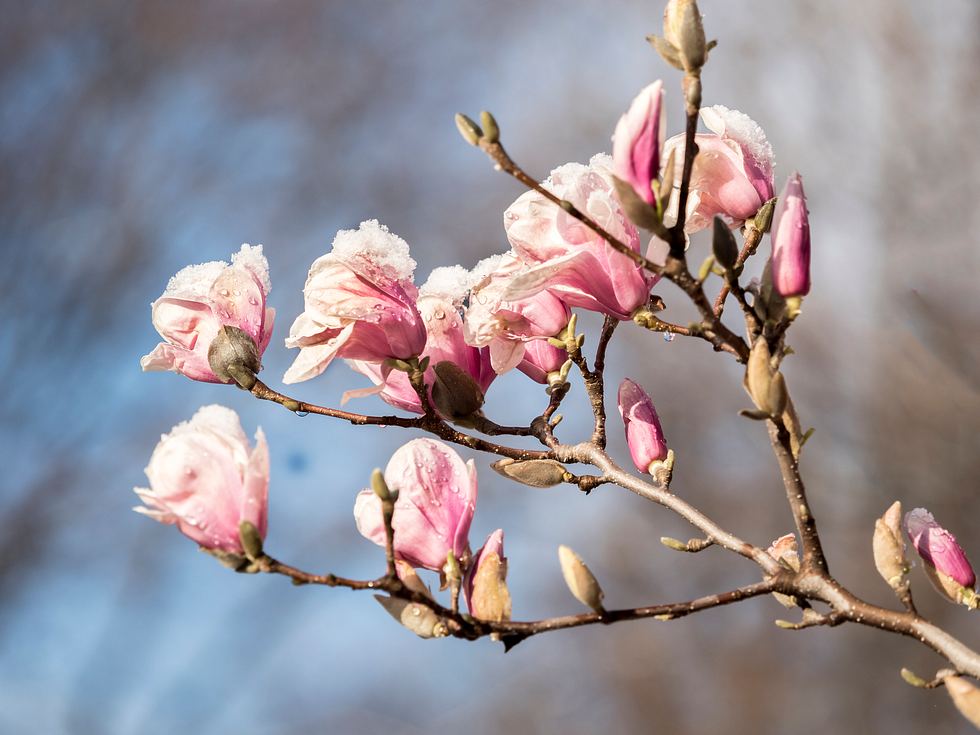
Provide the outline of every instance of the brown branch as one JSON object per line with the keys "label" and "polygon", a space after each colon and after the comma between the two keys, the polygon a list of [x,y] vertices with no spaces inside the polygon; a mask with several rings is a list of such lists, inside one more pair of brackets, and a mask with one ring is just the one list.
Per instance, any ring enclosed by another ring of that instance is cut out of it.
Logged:
{"label": "brown branch", "polygon": [[559,198],[526,173],[511,159],[499,141],[493,141],[486,137],[481,137],[478,142],[479,147],[493,160],[497,169],[503,171],[519,181],[526,187],[536,192],[564,210],[571,216],[583,224],[607,242],[611,247],[632,260],[636,264],[651,272],[659,274],[664,269],[615,237],[587,215],[582,212],[570,201]]}
{"label": "brown branch", "polygon": [[[257,378],[248,391],[257,398],[277,403],[300,415],[316,414],[345,420],[355,425],[393,426],[418,429],[435,435],[444,440],[473,449],[515,459],[540,459],[553,458],[552,452],[503,446],[458,431],[434,415],[409,418],[394,416],[373,416],[358,414],[299,401],[270,388]],[[487,426],[493,425],[503,434],[510,434],[506,427],[500,427],[488,421]],[[534,433],[528,427],[528,436]]]}
{"label": "brown branch", "polygon": [[673,258],[684,259],[686,240],[684,229],[687,215],[686,210],[694,161],[698,151],[696,135],[701,102],[701,91],[700,70],[686,72],[683,82],[685,101],[686,124],[684,158],[679,192],[677,221],[671,229],[670,254]]}

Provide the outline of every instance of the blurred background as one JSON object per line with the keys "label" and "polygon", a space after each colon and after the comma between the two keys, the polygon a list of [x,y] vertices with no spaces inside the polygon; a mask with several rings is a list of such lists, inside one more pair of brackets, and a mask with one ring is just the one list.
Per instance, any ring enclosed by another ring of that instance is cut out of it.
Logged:
{"label": "blurred background", "polygon": [[[672,132],[682,126],[678,78],[643,41],[659,28],[660,2],[339,2],[37,0],[4,3],[0,37],[0,284],[0,443],[7,459],[0,487],[0,731],[7,733],[514,733],[677,732],[781,733],[967,731],[943,693],[913,690],[898,678],[901,665],[929,677],[942,662],[914,643],[853,626],[785,633],[771,621],[793,615],[766,597],[667,624],[650,621],[536,636],[506,655],[496,643],[419,640],[398,626],[366,594],[293,587],[281,578],[233,575],[174,531],[129,511],[158,436],[205,404],[219,402],[238,410],[249,435],[261,424],[273,452],[269,551],[299,566],[357,576],[376,574],[383,558],[353,527],[352,498],[409,434],[297,417],[229,387],[196,384],[173,374],[140,374],[138,359],[157,343],[148,308],[174,272],[189,263],[225,259],[244,242],[265,244],[279,322],[263,375],[274,387],[292,358],[280,341],[301,309],[305,270],[340,230],[375,216],[411,243],[421,283],[434,266],[475,261],[506,248],[500,214],[521,190],[458,138],[451,115],[493,109],[512,155],[535,175],[608,148],[614,124],[639,88],[660,76],[667,80]],[[833,571],[859,595],[894,605],[871,563],[872,522],[895,499],[930,508],[980,562],[980,369],[980,249],[980,4],[973,0],[702,1],[706,28],[719,42],[705,73],[705,102],[739,108],[763,125],[777,153],[778,183],[797,168],[807,183],[814,241],[814,288],[793,331],[788,376],[804,425],[817,427],[802,463]],[[614,607],[686,599],[755,580],[754,567],[713,549],[697,556],[677,555],[657,543],[661,534],[689,538],[691,528],[614,486],[585,496],[568,487],[537,491],[499,479],[480,456],[482,492],[471,541],[504,527],[515,616],[524,619],[578,611],[560,578],[555,547],[568,542],[591,564]],[[609,385],[629,374],[652,393],[679,461],[674,489],[753,543],[764,544],[792,528],[763,429],[735,416],[747,403],[736,364],[698,342],[665,341],[626,324],[611,347]],[[515,373],[498,381],[489,394],[489,415],[503,423],[526,419],[546,402],[541,388]],[[940,600],[916,574],[919,608],[976,647],[976,620]],[[340,364],[292,393],[328,405],[365,381]],[[560,435],[572,441],[588,432],[587,405],[575,387]],[[687,321],[678,291],[660,286],[674,321]],[[625,459],[618,420],[611,421],[614,450]],[[354,410],[381,411],[376,399],[362,399]],[[699,264],[707,245],[696,240],[690,257]]]}

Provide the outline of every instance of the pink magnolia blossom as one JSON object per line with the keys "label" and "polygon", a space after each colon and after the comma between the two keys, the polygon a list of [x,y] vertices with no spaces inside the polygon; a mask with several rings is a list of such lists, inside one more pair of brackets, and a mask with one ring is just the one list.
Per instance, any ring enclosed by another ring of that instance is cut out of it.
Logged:
{"label": "pink magnolia blossom", "polygon": [[[621,320],[629,319],[637,309],[647,303],[650,289],[659,277],[634,264],[630,258],[614,249],[600,236],[538,193],[531,190],[516,200],[504,213],[505,231],[516,255],[526,267],[511,278],[504,293],[504,299],[512,301],[525,299],[547,290],[569,305],[600,312]],[[556,195],[571,202],[612,235],[635,251],[640,253],[640,236],[638,230],[627,218],[615,194],[612,181],[612,159],[607,155],[596,155],[587,167],[573,162],[554,170],[542,186]]]}
{"label": "pink magnolia blossom", "polygon": [[661,165],[660,155],[664,145],[666,127],[663,84],[658,80],[642,90],[633,101],[627,113],[623,115],[617,124],[613,138],[613,172],[617,178],[631,185],[641,199],[651,206],[655,201],[651,183],[659,177]]}
{"label": "pink magnolia blossom", "polygon": [[362,222],[358,230],[342,230],[336,235],[331,252],[317,259],[312,265],[304,288],[305,310],[294,322],[286,342],[287,347],[300,349],[300,353],[283,378],[285,384],[307,380],[322,373],[335,357],[381,363],[388,358],[406,359],[419,356],[425,346],[426,329],[416,306],[417,291],[412,281],[415,263],[409,255],[409,245],[375,221]]}
{"label": "pink magnolia blossom", "polygon": [[[425,380],[430,392],[435,381],[434,366],[443,361],[452,362],[472,377],[477,386],[485,393],[496,376],[490,364],[489,349],[469,346],[465,340],[458,293],[443,290],[437,280],[445,269],[440,268],[433,272],[433,276],[420,290],[417,306],[425,326],[427,337],[422,357],[429,357],[429,366],[425,374]],[[386,376],[380,363],[349,359],[348,364],[355,370],[365,375],[374,383],[374,387],[346,392],[344,399],[377,393],[382,400],[400,409],[422,414],[420,399],[404,371],[389,371]]]}
{"label": "pink magnolia blossom", "polygon": [[524,298],[509,300],[506,295],[511,282],[525,267],[512,252],[483,260],[471,273],[473,283],[465,316],[464,331],[467,342],[473,345],[489,348],[490,362],[495,372],[501,374],[517,367],[539,382],[546,382],[536,376],[540,368],[557,369],[567,357],[564,351],[549,345],[545,339],[555,336],[565,328],[571,315],[569,308],[558,296],[548,290],[542,290]]}
{"label": "pink magnolia blossom", "polygon": [[627,378],[622,381],[618,395],[618,407],[625,426],[626,437],[631,456],[637,469],[645,473],[650,472],[651,464],[666,458],[668,450],[662,427],[652,401],[646,392],[635,382]]}
{"label": "pink magnolia blossom", "polygon": [[976,582],[976,576],[964,552],[952,534],[937,523],[931,513],[922,508],[916,508],[905,515],[905,529],[913,547],[924,563],[927,574],[937,590],[955,602],[968,602],[974,599],[973,588]]}
{"label": "pink magnolia blossom", "polygon": [[140,360],[143,371],[174,371],[194,380],[217,383],[223,382],[214,373],[209,363],[208,350],[222,326],[233,326],[242,330],[254,341],[260,358],[269,342],[272,333],[275,311],[265,305],[270,287],[267,262],[262,253],[262,247],[245,244],[232,257],[232,265],[219,261],[186,267],[171,278],[162,296],[152,304],[152,323],[165,341]]}
{"label": "pink magnolia blossom", "polygon": [[269,475],[268,445],[260,428],[256,433],[254,450],[250,447],[236,412],[218,405],[200,408],[190,420],[179,424],[161,438],[145,471],[151,488],[135,488],[136,493],[145,505],[134,509],[162,523],[176,525],[182,533],[203,547],[239,554],[243,553],[239,536],[239,524],[243,521],[252,522],[264,540],[267,528],[267,495]]}
{"label": "pink magnolia blossom", "polygon": [[[714,216],[720,216],[733,227],[740,226],[743,221],[755,215],[761,205],[773,197],[773,174],[774,158],[772,150],[761,127],[745,114],[719,105],[700,109],[701,119],[713,133],[696,135],[698,153],[695,159],[691,178],[685,225],[685,231],[691,233],[710,227]],[[682,133],[666,141],[662,159],[667,160],[671,150],[675,150],[676,181],[679,186],[681,169],[683,165],[685,137]],[[671,202],[675,218],[678,201],[676,195]]]}
{"label": "pink magnolia blossom", "polygon": [[[392,521],[395,555],[415,566],[437,571],[443,571],[449,551],[464,562],[469,554],[468,534],[477,498],[477,473],[474,461],[464,462],[456,452],[444,443],[426,437],[411,441],[399,448],[391,458],[384,473],[384,479],[390,489],[398,492]],[[385,538],[381,502],[372,490],[366,489],[358,494],[354,508],[355,522],[360,533],[378,545],[384,546]]]}
{"label": "pink magnolia blossom", "polygon": [[776,206],[771,226],[772,252],[772,274],[773,284],[777,292],[784,297],[804,296],[810,291],[810,232],[806,199],[800,175],[794,172],[788,179]]}

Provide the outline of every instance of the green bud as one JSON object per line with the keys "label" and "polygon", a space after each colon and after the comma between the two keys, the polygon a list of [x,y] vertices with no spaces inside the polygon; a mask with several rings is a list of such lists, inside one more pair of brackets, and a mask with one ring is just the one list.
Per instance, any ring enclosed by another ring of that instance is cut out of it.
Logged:
{"label": "green bud", "polygon": [[531,487],[542,488],[549,488],[570,480],[572,476],[560,462],[550,459],[517,460],[510,458],[504,458],[491,464],[491,468],[499,474]]}
{"label": "green bud", "polygon": [[391,501],[391,493],[384,477],[383,472],[377,468],[372,471],[371,480],[371,486],[374,493],[382,502]]}
{"label": "green bud", "polygon": [[482,111],[480,115],[484,133],[484,137],[488,142],[493,143],[498,142],[500,133],[498,125],[493,115],[488,111]]}
{"label": "green bud", "polygon": [[483,132],[475,122],[467,116],[461,113],[456,113],[455,118],[455,122],[458,129],[463,138],[470,144],[474,146],[478,146],[480,141],[483,136]]}
{"label": "green bud", "polygon": [[773,197],[762,205],[753,218],[753,227],[763,233],[770,231],[772,219],[777,198]]}
{"label": "green bud", "polygon": [[564,579],[570,591],[577,600],[599,613],[604,613],[602,601],[604,594],[596,578],[579,556],[569,547],[562,545],[559,549],[559,559]]}
{"label": "green bud", "polygon": [[263,556],[263,540],[258,530],[254,524],[246,520],[242,520],[239,525],[239,535],[243,550],[248,558],[253,561]]}

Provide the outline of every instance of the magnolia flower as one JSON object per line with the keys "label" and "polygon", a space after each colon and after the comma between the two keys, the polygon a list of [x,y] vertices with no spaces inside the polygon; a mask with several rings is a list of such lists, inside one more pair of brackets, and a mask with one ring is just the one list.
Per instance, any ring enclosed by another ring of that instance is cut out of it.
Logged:
{"label": "magnolia flower", "polygon": [[964,552],[953,535],[937,523],[931,513],[922,508],[916,508],[905,515],[905,529],[911,541],[912,546],[924,563],[924,569],[930,580],[938,591],[953,602],[974,606],[976,599],[974,588],[976,581],[975,573]]}
{"label": "magnolia flower", "polygon": [[482,260],[471,273],[472,285],[465,316],[464,333],[468,344],[489,347],[490,361],[495,372],[501,374],[517,367],[539,382],[547,382],[538,378],[538,368],[556,369],[567,359],[564,350],[551,347],[545,339],[555,336],[565,328],[571,315],[569,308],[558,296],[548,290],[542,290],[524,298],[508,299],[506,294],[513,279],[526,267],[512,252]]}
{"label": "magnolia flower", "polygon": [[[547,290],[569,305],[600,312],[621,320],[629,319],[637,309],[647,303],[650,289],[659,277],[638,266],[627,256],[615,250],[600,236],[537,192],[529,191],[516,200],[504,214],[505,229],[516,256],[527,266],[511,278],[503,295],[506,300],[522,300]],[[615,194],[612,179],[612,159],[607,155],[596,155],[587,167],[573,162],[554,170],[542,186],[557,196],[571,202],[613,236],[636,252],[640,252],[640,236],[638,230],[627,218]]]}
{"label": "magnolia flower", "polygon": [[[696,135],[698,150],[691,176],[685,228],[689,234],[711,226],[714,215],[720,216],[733,227],[740,226],[744,220],[754,216],[762,204],[774,197],[773,174],[774,158],[772,150],[761,127],[745,114],[719,105],[700,109],[701,119],[713,133]],[[681,134],[673,137],[666,142],[662,157],[665,161],[674,149],[676,170],[675,179],[679,186],[684,157],[685,136]],[[676,219],[677,196],[673,196],[671,204]]]}
{"label": "magnolia flower", "polygon": [[358,230],[341,230],[335,238],[331,252],[317,259],[312,265],[304,288],[305,310],[292,325],[285,346],[300,348],[300,353],[283,378],[285,384],[307,380],[322,373],[336,356],[379,363],[389,358],[407,359],[419,356],[425,345],[426,333],[423,321],[416,307],[417,290],[411,281],[416,263],[410,257],[408,244],[375,220],[362,222]]}
{"label": "magnolia flower", "polygon": [[[464,462],[455,451],[442,442],[426,438],[412,440],[399,448],[391,458],[384,473],[385,482],[390,489],[399,493],[393,513],[394,547],[396,556],[415,566],[442,572],[450,552],[459,560],[466,561],[469,555],[468,535],[477,497],[477,475],[474,461]],[[365,489],[358,494],[354,508],[355,519],[359,533],[380,546],[386,545],[381,502],[373,490]]]}
{"label": "magnolia flower", "polygon": [[145,505],[134,509],[162,523],[176,525],[183,534],[205,548],[239,554],[243,553],[239,535],[241,521],[250,521],[264,540],[267,528],[267,496],[269,473],[268,447],[261,428],[255,434],[255,448],[251,449],[236,412],[222,406],[211,405],[199,409],[190,421],[181,423],[161,438],[145,471],[151,488],[135,488],[136,493]]}
{"label": "magnolia flower", "polygon": [[469,611],[473,616],[485,620],[500,621],[509,620],[511,615],[511,598],[506,584],[507,562],[503,549],[503,529],[496,529],[487,539],[484,545],[475,555],[465,580],[463,591]]}
{"label": "magnolia flower", "polygon": [[658,80],[640,92],[633,101],[627,113],[622,116],[616,127],[613,139],[613,171],[616,177],[630,185],[644,202],[652,205],[655,200],[651,183],[658,178],[661,166],[660,154],[664,144],[666,128],[665,109],[663,102],[664,92],[662,82]]}
{"label": "magnolia flower", "polygon": [[[428,282],[421,287],[417,306],[426,330],[425,348],[421,356],[429,358],[429,366],[425,373],[425,381],[430,393],[435,382],[434,368],[437,364],[444,361],[453,363],[472,378],[477,386],[484,394],[496,376],[490,364],[490,354],[488,349],[470,346],[465,341],[459,294],[444,288],[439,282],[443,271],[455,272],[455,268],[439,268],[434,271]],[[346,392],[343,400],[377,393],[382,400],[400,409],[422,414],[420,399],[404,371],[386,371],[381,363],[362,360],[348,360],[348,364],[355,370],[365,375],[374,383],[374,387]]]}
{"label": "magnolia flower", "polygon": [[265,307],[270,287],[267,262],[262,253],[262,247],[245,244],[232,257],[232,265],[219,261],[185,267],[171,278],[162,296],[152,304],[152,323],[164,341],[140,360],[143,371],[171,370],[194,380],[217,383],[229,381],[218,378],[209,364],[208,351],[222,326],[231,326],[242,330],[254,342],[256,354],[260,358],[271,338],[275,313],[274,309]]}
{"label": "magnolia flower", "polygon": [[626,437],[632,459],[638,470],[645,473],[651,472],[651,464],[666,459],[668,450],[660,422],[652,401],[646,392],[635,382],[627,378],[622,381],[618,394],[618,407],[625,426]]}
{"label": "magnolia flower", "polygon": [[810,289],[810,232],[806,200],[800,175],[795,172],[788,179],[775,208],[771,229],[772,251],[771,269],[773,286],[782,297],[806,296]]}

